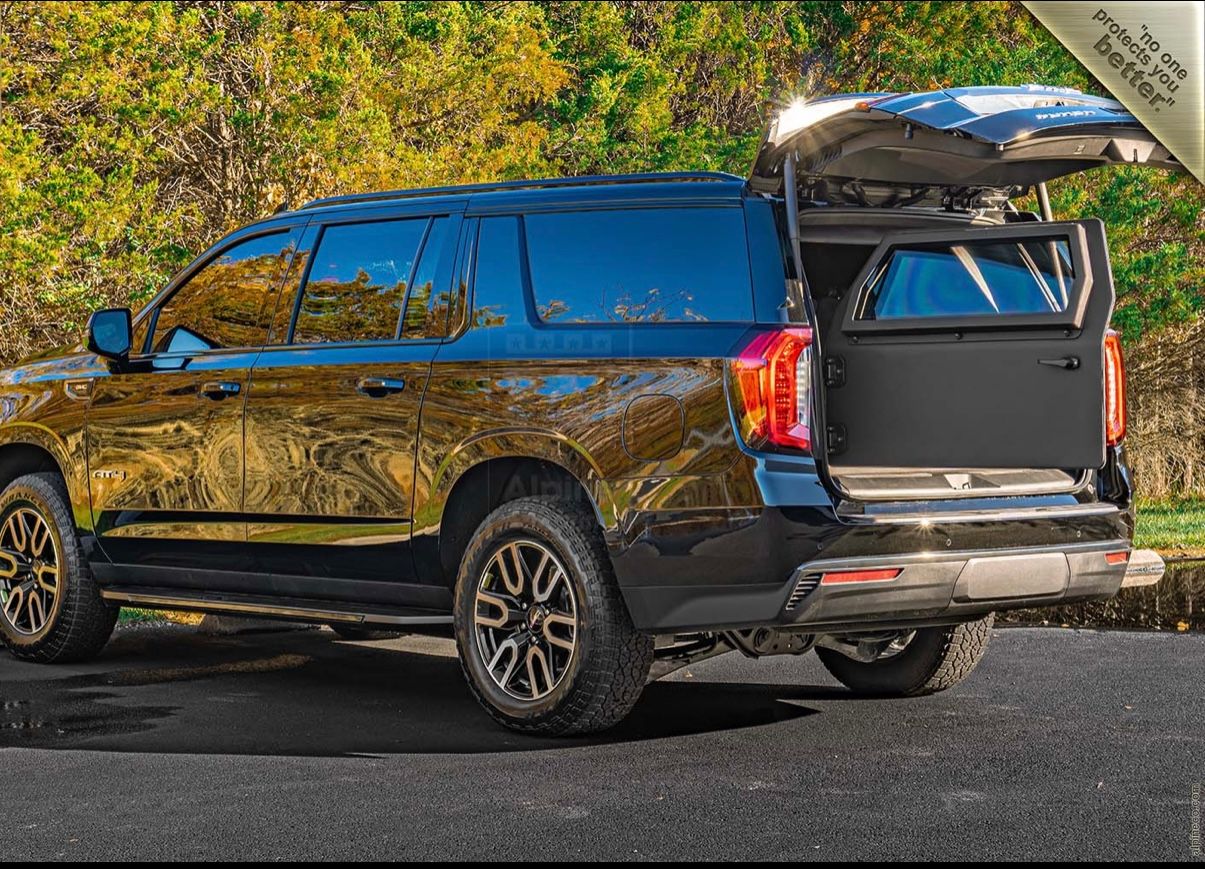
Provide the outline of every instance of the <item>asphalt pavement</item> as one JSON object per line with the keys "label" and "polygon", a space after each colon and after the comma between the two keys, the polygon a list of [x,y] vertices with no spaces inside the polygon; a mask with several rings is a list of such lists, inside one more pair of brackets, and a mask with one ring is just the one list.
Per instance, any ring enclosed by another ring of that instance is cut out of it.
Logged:
{"label": "asphalt pavement", "polygon": [[122,628],[98,661],[82,666],[38,667],[0,655],[0,804],[5,818],[2,859],[616,859],[1191,859],[1192,790],[1205,782],[1205,635],[997,628],[984,662],[966,683],[940,696],[902,701],[854,699],[827,674],[814,656],[753,661],[731,654],[690,667],[650,686],[629,721],[601,737],[555,740],[520,736],[501,729],[480,711],[464,685],[450,641],[418,638],[351,644],[322,629],[212,638],[174,626]]}

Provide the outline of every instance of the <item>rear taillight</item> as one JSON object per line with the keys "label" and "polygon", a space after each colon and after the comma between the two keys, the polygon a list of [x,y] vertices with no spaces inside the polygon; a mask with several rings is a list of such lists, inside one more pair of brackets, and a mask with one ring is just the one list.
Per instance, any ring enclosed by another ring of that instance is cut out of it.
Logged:
{"label": "rear taillight", "polygon": [[1106,333],[1104,347],[1105,399],[1106,440],[1108,445],[1115,446],[1121,442],[1126,432],[1126,403],[1125,372],[1120,339],[1117,333],[1111,330]]}
{"label": "rear taillight", "polygon": [[812,330],[805,327],[790,327],[758,334],[731,363],[736,408],[743,440],[751,447],[775,446],[810,451],[812,442],[811,430]]}

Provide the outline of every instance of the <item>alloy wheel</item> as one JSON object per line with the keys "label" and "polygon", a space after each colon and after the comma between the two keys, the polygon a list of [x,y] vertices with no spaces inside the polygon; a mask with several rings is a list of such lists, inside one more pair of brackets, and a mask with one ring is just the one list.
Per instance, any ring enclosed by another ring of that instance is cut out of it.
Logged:
{"label": "alloy wheel", "polygon": [[528,538],[505,542],[494,552],[479,579],[474,605],[474,624],[478,651],[485,667],[495,684],[512,697],[524,701],[535,701],[547,696],[559,685],[570,668],[577,650],[578,608],[572,582],[557,556],[543,544]]}
{"label": "alloy wheel", "polygon": [[53,614],[58,597],[61,559],[58,545],[49,524],[37,509],[24,503],[12,507],[0,521],[0,612],[13,630],[22,635],[34,635],[43,629]]}

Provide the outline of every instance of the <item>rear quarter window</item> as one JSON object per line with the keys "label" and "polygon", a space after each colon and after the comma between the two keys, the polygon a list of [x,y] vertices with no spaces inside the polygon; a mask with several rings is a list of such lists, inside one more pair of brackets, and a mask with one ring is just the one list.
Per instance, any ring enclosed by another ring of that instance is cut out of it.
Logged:
{"label": "rear quarter window", "polygon": [[531,283],[537,315],[548,324],[585,324],[669,322],[727,322],[752,320],[753,303],[743,211],[738,207],[683,207],[543,213],[527,215],[524,220]]}

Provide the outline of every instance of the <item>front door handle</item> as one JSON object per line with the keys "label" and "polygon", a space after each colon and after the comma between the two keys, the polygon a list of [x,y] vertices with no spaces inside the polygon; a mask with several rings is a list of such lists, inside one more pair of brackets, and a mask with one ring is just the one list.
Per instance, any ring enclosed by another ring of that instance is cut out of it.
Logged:
{"label": "front door handle", "polygon": [[363,377],[357,383],[357,391],[374,398],[400,392],[405,389],[405,380],[397,378],[369,377]]}
{"label": "front door handle", "polygon": [[241,388],[240,383],[229,381],[213,381],[205,382],[200,388],[200,394],[216,400],[218,400],[238,394]]}
{"label": "front door handle", "polygon": [[1039,359],[1038,363],[1042,365],[1060,367],[1069,370],[1075,370],[1079,368],[1081,363],[1079,357],[1075,356],[1065,356],[1067,357]]}

